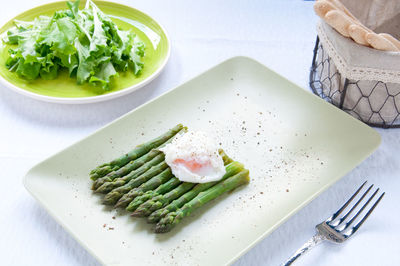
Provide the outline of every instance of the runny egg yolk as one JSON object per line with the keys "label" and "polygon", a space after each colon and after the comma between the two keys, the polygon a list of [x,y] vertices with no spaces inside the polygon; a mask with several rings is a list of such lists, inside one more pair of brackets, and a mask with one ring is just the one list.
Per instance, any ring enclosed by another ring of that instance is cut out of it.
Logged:
{"label": "runny egg yolk", "polygon": [[[188,160],[180,159],[178,158],[173,161],[174,164],[181,164],[185,166],[185,167],[189,169],[193,172],[199,172],[199,169],[203,168],[206,165],[204,164],[198,163],[198,162],[192,159],[193,160]],[[205,163],[208,165],[209,165],[209,162]]]}

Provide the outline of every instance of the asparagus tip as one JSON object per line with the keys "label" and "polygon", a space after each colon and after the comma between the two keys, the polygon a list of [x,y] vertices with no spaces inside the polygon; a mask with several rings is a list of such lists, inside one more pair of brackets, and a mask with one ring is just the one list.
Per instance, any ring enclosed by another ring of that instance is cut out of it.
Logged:
{"label": "asparagus tip", "polygon": [[114,201],[108,199],[104,199],[102,203],[105,205],[113,205],[114,203]]}
{"label": "asparagus tip", "polygon": [[163,224],[157,224],[154,231],[156,233],[166,233],[170,231],[172,227],[168,224],[167,225]]}
{"label": "asparagus tip", "polygon": [[102,186],[99,187],[93,191],[96,193],[104,193],[103,190]]}
{"label": "asparagus tip", "polygon": [[154,224],[158,222],[161,218],[159,214],[155,215],[152,215],[156,212],[152,212],[154,213],[150,214],[150,216],[148,216],[146,220],[147,220],[147,223],[152,224]]}
{"label": "asparagus tip", "polygon": [[176,219],[178,215],[177,214],[176,212],[171,212],[161,220],[158,222],[155,228],[155,233],[165,233],[171,230],[179,220]]}
{"label": "asparagus tip", "polygon": [[93,175],[94,174],[96,169],[92,169],[89,174],[89,175]]}
{"label": "asparagus tip", "polygon": [[136,211],[132,213],[131,216],[134,217],[143,217],[146,215],[142,212],[140,211]]}
{"label": "asparagus tip", "polygon": [[124,201],[119,200],[115,205],[114,208],[121,208],[122,206],[122,208],[126,206],[124,205],[126,205]]}
{"label": "asparagus tip", "polygon": [[115,193],[111,193],[110,195],[110,193],[106,195],[103,200],[103,204],[108,205],[114,205],[116,203],[116,199],[118,199],[117,194]]}
{"label": "asparagus tip", "polygon": [[113,188],[112,184],[109,182],[107,182],[103,184],[98,187],[95,191],[97,193],[106,193],[110,192]]}

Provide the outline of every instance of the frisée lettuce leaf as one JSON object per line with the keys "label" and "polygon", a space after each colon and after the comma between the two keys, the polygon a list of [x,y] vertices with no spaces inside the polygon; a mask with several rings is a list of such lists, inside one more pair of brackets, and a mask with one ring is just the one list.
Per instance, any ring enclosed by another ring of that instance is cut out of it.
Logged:
{"label": "fris\u00e9e lettuce leaf", "polygon": [[106,90],[110,90],[112,81],[121,71],[132,71],[136,76],[140,75],[144,65],[142,60],[145,55],[145,45],[133,32],[122,30],[90,0],[87,1],[84,9],[79,10],[79,0],[67,2],[68,9],[55,12],[52,17],[40,16],[32,21],[14,21],[15,26],[9,29],[2,41],[15,46],[8,51],[9,56],[6,62],[6,67],[11,71],[15,71],[19,76],[28,80],[34,80],[38,78],[47,79],[56,79],[61,68],[68,70],[69,76],[76,79],[78,84],[82,84],[86,82],[95,86],[99,86]]}

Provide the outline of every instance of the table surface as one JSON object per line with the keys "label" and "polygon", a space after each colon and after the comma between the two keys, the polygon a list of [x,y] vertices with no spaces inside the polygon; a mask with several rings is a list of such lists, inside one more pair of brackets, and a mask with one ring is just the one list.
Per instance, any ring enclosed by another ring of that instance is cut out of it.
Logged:
{"label": "table surface", "polygon": [[[267,66],[308,90],[308,76],[316,34],[315,27],[317,19],[312,8],[313,3],[298,0],[274,1],[259,0],[255,1],[193,1],[156,1],[152,0],[140,1],[117,0],[148,13],[161,23],[168,31],[172,44],[171,58],[162,74],[149,85],[123,98],[96,104],[72,106],[44,103],[22,96],[4,87],[0,87],[0,168],[2,172],[0,191],[2,198],[0,202],[0,234],[3,239],[0,243],[0,257],[3,265],[98,265],[97,261],[90,255],[27,193],[22,184],[22,177],[36,163],[73,143],[140,105],[224,60],[237,55],[253,57]],[[343,245],[324,243],[298,261],[298,265],[392,265],[392,257],[400,253],[400,221],[396,206],[400,201],[400,179],[398,175],[400,166],[400,157],[397,153],[400,146],[400,131],[396,129],[378,130],[382,137],[382,144],[374,154],[267,237],[237,261],[235,265],[278,265],[314,234],[314,226],[324,219],[365,180],[380,186],[387,194],[379,207],[352,240]],[[1,23],[25,10],[50,1],[36,0],[14,0],[2,5],[0,16]]]}

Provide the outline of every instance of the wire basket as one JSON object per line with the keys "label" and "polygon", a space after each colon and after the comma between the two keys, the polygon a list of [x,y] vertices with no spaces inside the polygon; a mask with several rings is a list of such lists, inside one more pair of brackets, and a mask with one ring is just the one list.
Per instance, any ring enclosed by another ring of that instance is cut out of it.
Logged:
{"label": "wire basket", "polygon": [[400,84],[394,83],[386,83],[379,81],[352,80],[342,76],[320,42],[317,35],[310,74],[310,78],[309,83],[312,90],[315,94],[370,126],[386,128],[396,128],[400,127]]}

